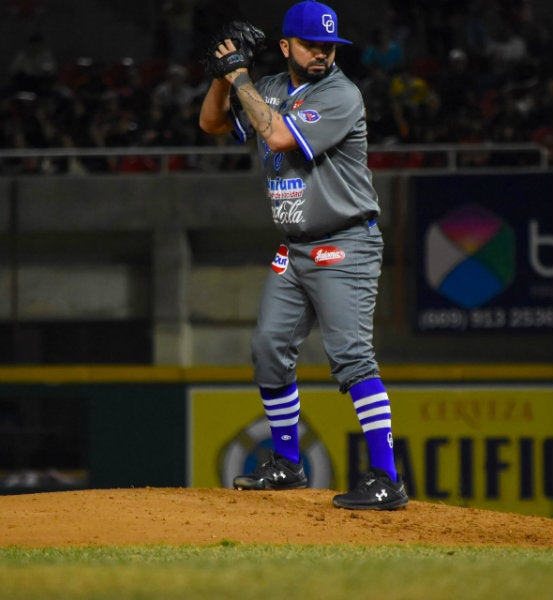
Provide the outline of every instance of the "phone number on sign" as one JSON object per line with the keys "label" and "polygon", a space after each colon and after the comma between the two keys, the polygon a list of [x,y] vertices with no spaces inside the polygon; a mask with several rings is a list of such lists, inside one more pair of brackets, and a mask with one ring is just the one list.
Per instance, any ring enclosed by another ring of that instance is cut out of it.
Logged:
{"label": "phone number on sign", "polygon": [[455,330],[484,329],[530,329],[553,328],[553,307],[512,307],[507,309],[501,308],[481,308],[465,311],[458,309],[428,309],[419,313],[418,319],[419,329],[424,330]]}

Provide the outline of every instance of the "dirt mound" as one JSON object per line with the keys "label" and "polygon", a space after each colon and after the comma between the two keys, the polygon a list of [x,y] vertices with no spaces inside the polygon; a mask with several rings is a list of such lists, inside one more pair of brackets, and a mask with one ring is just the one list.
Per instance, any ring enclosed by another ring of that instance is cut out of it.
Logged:
{"label": "dirt mound", "polygon": [[211,544],[227,541],[242,543],[287,544],[359,544],[363,545],[404,544],[421,544],[451,546],[468,545],[485,545],[553,548],[553,519],[411,501],[406,509],[391,512],[351,511],[333,508],[331,504],[334,491],[313,489],[275,492],[241,492],[224,489],[163,488],[94,490],[6,496],[0,497],[0,513],[3,517],[0,532],[0,546],[18,545],[30,547],[147,544]]}

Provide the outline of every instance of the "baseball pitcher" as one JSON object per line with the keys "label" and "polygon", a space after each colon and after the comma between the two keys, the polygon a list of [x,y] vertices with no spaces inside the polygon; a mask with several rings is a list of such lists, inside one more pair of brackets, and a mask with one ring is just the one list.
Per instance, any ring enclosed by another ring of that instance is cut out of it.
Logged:
{"label": "baseball pitcher", "polygon": [[271,430],[274,453],[252,473],[235,477],[234,488],[241,490],[281,490],[307,487],[308,483],[302,464],[298,436],[300,404],[296,373],[299,348],[317,320],[332,373],[341,391],[350,395],[369,449],[370,469],[353,490],[335,496],[332,503],[340,508],[390,510],[405,506],[409,500],[394,462],[390,401],[380,377],[373,346],[373,318],[384,245],[377,223],[380,210],[367,162],[366,121],[361,93],[335,63],[337,46],[352,43],[338,36],[338,19],[333,8],[312,0],[294,4],[284,16],[280,48],[287,61],[288,71],[253,82],[249,73],[256,53],[264,42],[264,33],[248,23],[234,22],[225,27],[209,49],[205,63],[213,80],[201,107],[200,127],[211,135],[232,132],[240,142],[256,136],[274,223],[283,237],[266,279],[252,346],[255,379]]}

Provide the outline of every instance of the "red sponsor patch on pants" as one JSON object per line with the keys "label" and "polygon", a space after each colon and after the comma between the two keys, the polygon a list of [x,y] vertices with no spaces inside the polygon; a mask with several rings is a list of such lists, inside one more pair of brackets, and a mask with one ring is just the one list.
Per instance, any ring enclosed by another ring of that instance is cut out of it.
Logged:
{"label": "red sponsor patch on pants", "polygon": [[321,266],[328,266],[343,261],[346,255],[342,249],[334,246],[316,246],[311,252],[311,256],[316,265]]}

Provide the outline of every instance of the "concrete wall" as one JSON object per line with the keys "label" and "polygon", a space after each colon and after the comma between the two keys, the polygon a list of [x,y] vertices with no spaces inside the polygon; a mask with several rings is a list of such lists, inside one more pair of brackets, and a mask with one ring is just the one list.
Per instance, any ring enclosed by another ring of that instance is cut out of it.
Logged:
{"label": "concrete wall", "polygon": [[[155,364],[206,365],[250,364],[249,338],[255,322],[258,298],[264,277],[280,239],[271,222],[259,175],[255,173],[206,175],[55,177],[0,178],[0,321],[23,321],[106,320],[151,319]],[[515,345],[509,335],[449,337],[412,335],[409,324],[413,280],[409,254],[408,223],[401,225],[398,210],[406,208],[406,178],[378,173],[374,178],[384,211],[380,223],[387,242],[379,301],[377,305],[375,342],[380,360],[387,363],[461,361],[550,361],[550,345],[539,336],[520,336]],[[316,330],[303,347],[301,361],[307,364],[324,364],[326,360]],[[400,266],[396,260],[396,249],[405,243],[407,260]]]}

